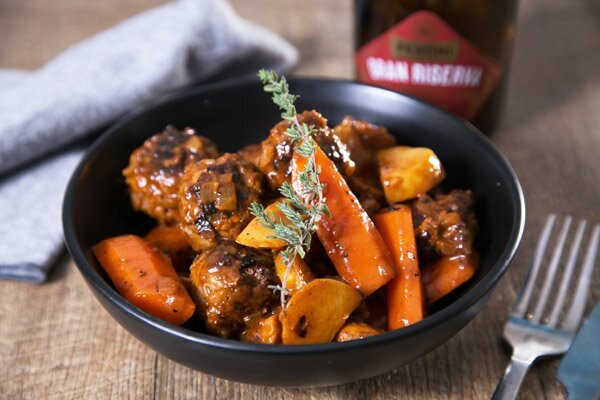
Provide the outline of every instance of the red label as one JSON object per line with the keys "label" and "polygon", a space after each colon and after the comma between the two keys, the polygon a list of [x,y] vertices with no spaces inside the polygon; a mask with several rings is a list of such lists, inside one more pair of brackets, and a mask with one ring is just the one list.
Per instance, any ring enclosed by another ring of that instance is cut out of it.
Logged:
{"label": "red label", "polygon": [[482,53],[435,14],[429,11],[420,11],[412,14],[396,25],[361,48],[356,54],[356,67],[359,81],[387,88],[414,96],[439,106],[463,118],[472,119],[495,87],[502,74],[501,66],[494,60]]}

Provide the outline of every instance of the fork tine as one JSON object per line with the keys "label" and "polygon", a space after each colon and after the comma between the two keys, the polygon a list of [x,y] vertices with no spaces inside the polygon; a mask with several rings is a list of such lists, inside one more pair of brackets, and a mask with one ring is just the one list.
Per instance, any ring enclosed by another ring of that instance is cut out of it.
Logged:
{"label": "fork tine", "polygon": [[557,243],[554,249],[542,288],[538,301],[532,316],[531,321],[535,323],[540,322],[544,310],[547,303],[548,298],[556,273],[558,265],[561,259],[567,236],[572,219],[569,215],[564,220]]}
{"label": "fork tine", "polygon": [[520,292],[512,313],[516,316],[520,317],[524,317],[530,299],[533,291],[534,286],[543,258],[550,236],[556,218],[556,214],[550,214],[547,219],[541,234],[540,234],[534,255],[534,260],[523,287]]}
{"label": "fork tine", "polygon": [[570,283],[577,258],[582,241],[585,228],[587,224],[586,220],[582,219],[579,224],[576,233],[575,238],[571,246],[566,267],[564,268],[558,293],[547,325],[552,328],[556,327],[561,311],[564,305],[566,294]]}
{"label": "fork tine", "polygon": [[568,331],[573,332],[577,329],[581,321],[584,311],[591,282],[591,277],[597,254],[600,238],[600,224],[596,224],[594,228],[585,256],[582,267],[579,280],[577,284],[576,291],[563,328]]}

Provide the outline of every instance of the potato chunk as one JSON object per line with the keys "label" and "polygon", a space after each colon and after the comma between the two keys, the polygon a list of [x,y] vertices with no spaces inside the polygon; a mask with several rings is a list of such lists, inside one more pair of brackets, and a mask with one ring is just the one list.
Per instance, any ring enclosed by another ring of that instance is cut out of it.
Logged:
{"label": "potato chunk", "polygon": [[285,278],[285,288],[291,291],[294,291],[304,286],[309,282],[315,279],[315,277],[311,270],[304,260],[297,255],[291,265],[290,270],[286,279],[285,274],[287,269],[287,265],[282,255],[278,253],[274,258],[275,264],[276,272],[281,282],[283,283]]}
{"label": "potato chunk", "polygon": [[383,330],[375,328],[363,322],[347,322],[340,330],[335,337],[336,341],[341,342],[360,339],[379,334],[384,332]]}
{"label": "potato chunk", "polygon": [[[256,216],[235,239],[237,243],[248,247],[268,249],[280,249],[286,246],[286,242],[280,239],[273,237],[275,233],[272,229],[263,225]],[[279,202],[284,201],[282,198],[270,204],[265,210],[269,218],[274,218],[278,221],[281,220],[285,223],[289,222],[278,207]]]}
{"label": "potato chunk", "polygon": [[314,344],[331,342],[352,312],[359,304],[362,298],[358,291],[343,282],[331,279],[316,279],[301,288],[292,295],[286,307],[285,314],[279,315],[282,323],[282,344]]}
{"label": "potato chunk", "polygon": [[241,341],[246,342],[268,344],[276,344],[281,343],[281,323],[276,314],[270,314],[265,316],[259,315],[250,319],[240,337]]}
{"label": "potato chunk", "polygon": [[386,200],[390,203],[402,202],[414,198],[419,194],[427,192],[439,184],[445,177],[445,172],[439,159],[431,149],[426,148],[402,146],[391,147],[377,152],[377,157],[379,164],[380,178],[384,191]]}

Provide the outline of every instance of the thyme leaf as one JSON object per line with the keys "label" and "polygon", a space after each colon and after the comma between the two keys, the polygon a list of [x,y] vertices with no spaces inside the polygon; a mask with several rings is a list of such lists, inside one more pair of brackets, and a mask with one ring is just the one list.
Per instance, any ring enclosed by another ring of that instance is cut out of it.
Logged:
{"label": "thyme leaf", "polygon": [[275,71],[262,69],[257,73],[265,92],[272,94],[272,101],[281,109],[281,117],[290,123],[285,133],[291,140],[295,151],[298,155],[306,159],[305,167],[297,176],[298,184],[296,188],[286,181],[279,189],[280,194],[288,201],[279,202],[278,207],[285,218],[278,219],[273,215],[269,215],[261,204],[255,202],[250,205],[250,212],[257,217],[260,224],[271,229],[274,233],[272,237],[279,239],[286,243],[285,249],[280,253],[286,265],[286,269],[281,285],[270,285],[270,289],[280,292],[281,306],[285,314],[285,308],[286,298],[290,293],[286,286],[287,279],[294,261],[296,257],[304,258],[310,247],[312,235],[316,228],[316,223],[321,220],[323,215],[330,216],[330,211],[325,203],[324,192],[325,185],[320,182],[319,177],[320,170],[317,168],[315,160],[316,144],[312,138],[316,132],[315,128],[304,123],[300,124],[294,103],[300,97],[290,93],[286,77],[278,75]]}

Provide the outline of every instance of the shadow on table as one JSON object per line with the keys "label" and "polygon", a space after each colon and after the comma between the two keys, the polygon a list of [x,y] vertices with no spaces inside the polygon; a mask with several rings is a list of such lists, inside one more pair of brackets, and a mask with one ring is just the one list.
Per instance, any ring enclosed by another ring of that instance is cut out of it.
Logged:
{"label": "shadow on table", "polygon": [[61,251],[61,255],[57,259],[50,273],[46,282],[44,283],[53,283],[57,281],[63,280],[66,276],[68,272],[68,265],[71,258],[68,252],[64,246]]}

